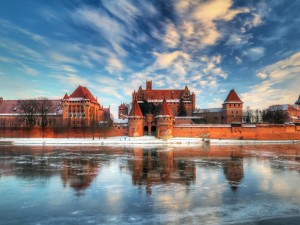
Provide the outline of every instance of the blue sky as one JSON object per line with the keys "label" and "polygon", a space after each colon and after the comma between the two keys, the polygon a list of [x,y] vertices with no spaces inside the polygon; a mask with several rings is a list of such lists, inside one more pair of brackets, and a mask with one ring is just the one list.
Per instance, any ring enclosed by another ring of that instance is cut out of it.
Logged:
{"label": "blue sky", "polygon": [[197,94],[197,108],[220,107],[230,89],[234,88],[247,106],[253,109],[266,107],[276,103],[294,103],[300,94],[300,1],[226,0],[198,0],[109,1],[92,0],[88,1],[78,0],[21,0],[0,0],[0,95],[6,99],[15,99],[45,96],[51,98],[62,98],[65,92],[71,93],[79,84],[88,87],[104,106],[112,105],[114,114],[120,102],[130,102],[132,90],[137,90],[141,84],[144,88],[146,79],[153,80],[153,87],[163,89],[176,88],[180,89],[187,85]]}

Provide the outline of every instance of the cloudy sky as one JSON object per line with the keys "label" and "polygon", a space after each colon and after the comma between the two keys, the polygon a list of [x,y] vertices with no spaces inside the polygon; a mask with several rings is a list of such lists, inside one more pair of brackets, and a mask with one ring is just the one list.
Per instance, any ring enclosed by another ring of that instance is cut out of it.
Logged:
{"label": "cloudy sky", "polygon": [[197,108],[219,107],[231,88],[234,88],[247,106],[253,108],[263,108],[276,103],[294,103],[300,94],[300,1],[290,0],[281,1],[275,0],[159,0],[150,1],[140,0],[115,1],[110,0],[38,0],[0,0],[0,95],[6,99],[15,99],[45,96],[51,98],[62,98],[65,92],[71,93],[78,85],[86,85],[104,106],[111,105],[114,110],[122,102],[130,102],[131,93],[141,85],[145,86],[145,80],[153,80],[153,87],[161,89],[177,88],[182,89],[186,84],[197,94]]}

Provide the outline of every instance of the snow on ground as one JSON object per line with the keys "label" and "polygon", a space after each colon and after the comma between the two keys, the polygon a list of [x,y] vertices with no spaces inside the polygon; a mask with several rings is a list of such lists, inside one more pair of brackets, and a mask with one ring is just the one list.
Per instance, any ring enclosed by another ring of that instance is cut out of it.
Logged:
{"label": "snow on ground", "polygon": [[289,140],[269,140],[271,141],[264,140],[236,140],[214,139],[190,138],[182,138],[178,137],[169,139],[168,140],[158,139],[152,136],[134,137],[122,136],[117,137],[99,138],[92,139],[92,138],[44,138],[10,138],[0,139],[0,144],[6,144],[10,143],[16,145],[149,145],[198,145],[208,144],[217,145],[222,145],[226,144],[230,145],[239,144],[258,144],[281,143],[300,143],[299,141]]}

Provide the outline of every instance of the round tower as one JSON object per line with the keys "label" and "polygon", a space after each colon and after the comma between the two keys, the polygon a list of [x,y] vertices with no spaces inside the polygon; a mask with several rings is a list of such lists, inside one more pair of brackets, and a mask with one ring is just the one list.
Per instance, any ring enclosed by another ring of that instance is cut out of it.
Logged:
{"label": "round tower", "polygon": [[136,99],[135,98],[132,108],[128,117],[128,136],[132,137],[136,137],[143,136],[143,124],[144,118],[139,106],[139,105]]}
{"label": "round tower", "polygon": [[174,117],[168,105],[167,106],[166,98],[164,98],[162,105],[162,107],[160,113],[155,117],[157,120],[157,138],[164,139],[168,139],[173,137],[173,125]]}

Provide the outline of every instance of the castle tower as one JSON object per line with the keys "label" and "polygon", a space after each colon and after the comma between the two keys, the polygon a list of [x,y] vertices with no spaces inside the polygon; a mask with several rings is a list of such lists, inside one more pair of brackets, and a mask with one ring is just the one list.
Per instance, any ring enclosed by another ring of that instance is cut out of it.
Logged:
{"label": "castle tower", "polygon": [[300,107],[300,94],[299,97],[297,101],[294,103]]}
{"label": "castle tower", "polygon": [[146,90],[152,90],[152,81],[146,81]]}
{"label": "castle tower", "polygon": [[125,103],[122,103],[118,108],[118,117],[119,119],[123,119],[127,118],[128,114],[128,108]]}
{"label": "castle tower", "polygon": [[173,137],[173,119],[174,117],[166,101],[166,97],[165,99],[164,97],[161,110],[159,114],[155,117],[157,120],[157,138],[167,139]]}
{"label": "castle tower", "polygon": [[299,123],[300,121],[300,94],[299,97],[297,101],[295,103],[297,106],[297,110],[296,115],[298,118]]}
{"label": "castle tower", "polygon": [[143,122],[144,118],[138,103],[136,99],[135,99],[133,103],[133,104],[132,108],[128,117],[128,136],[132,137],[136,137],[143,136]]}
{"label": "castle tower", "polygon": [[234,122],[240,122],[241,124],[242,120],[243,112],[242,113],[243,106],[243,102],[242,102],[237,94],[233,88],[229,93],[223,104],[223,123],[227,123],[228,124]]}

